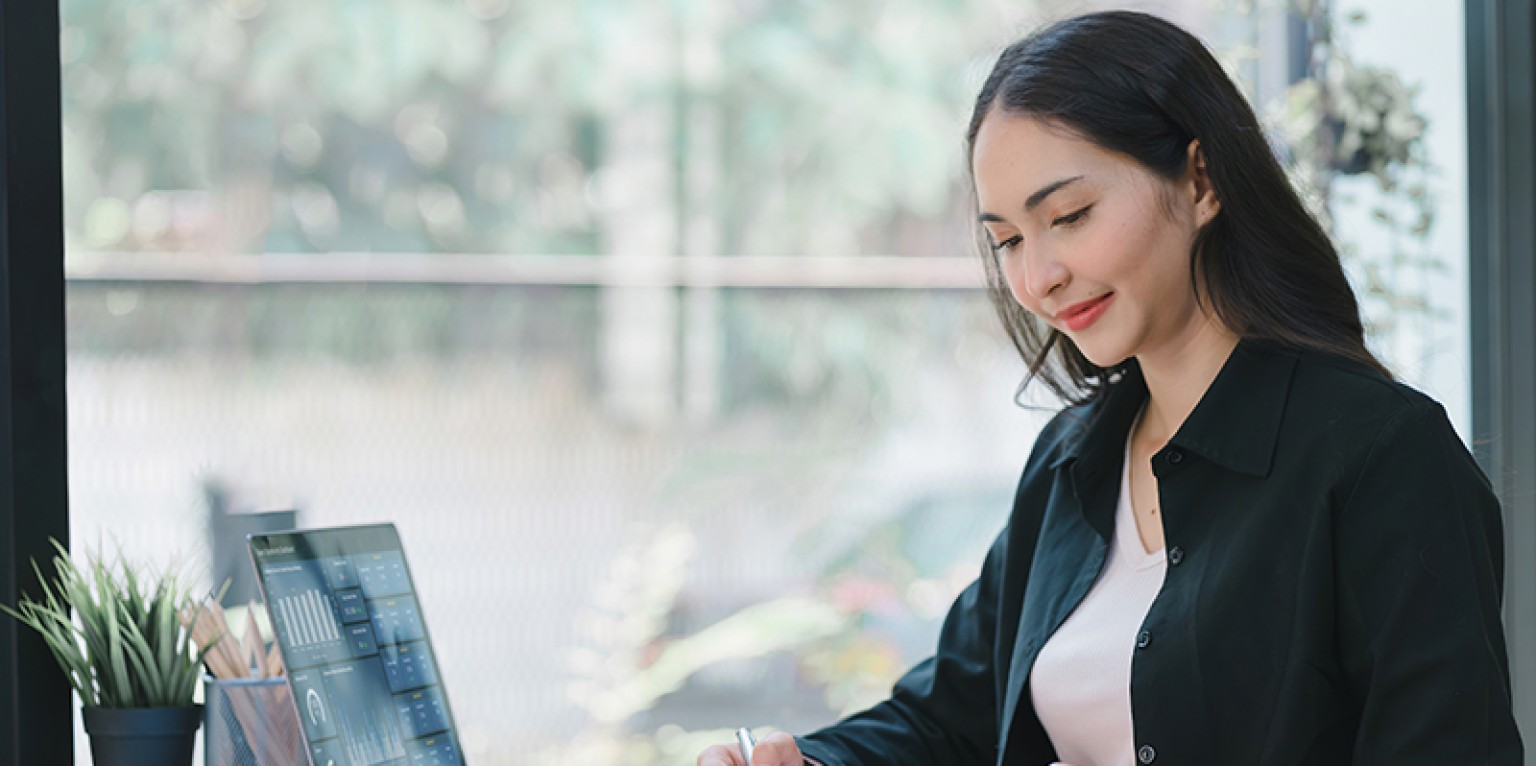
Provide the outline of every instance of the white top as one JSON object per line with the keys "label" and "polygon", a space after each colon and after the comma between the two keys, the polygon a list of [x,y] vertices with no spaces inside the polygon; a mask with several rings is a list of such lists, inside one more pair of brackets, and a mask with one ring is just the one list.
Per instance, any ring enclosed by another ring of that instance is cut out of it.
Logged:
{"label": "white top", "polygon": [[1115,532],[1103,571],[1081,603],[1044,644],[1033,667],[1029,684],[1035,709],[1061,761],[1072,766],[1122,766],[1136,763],[1130,696],[1130,676],[1133,652],[1141,625],[1164,580],[1166,560],[1163,550],[1147,553],[1140,537],[1130,495],[1130,452],[1128,439],[1114,526]]}

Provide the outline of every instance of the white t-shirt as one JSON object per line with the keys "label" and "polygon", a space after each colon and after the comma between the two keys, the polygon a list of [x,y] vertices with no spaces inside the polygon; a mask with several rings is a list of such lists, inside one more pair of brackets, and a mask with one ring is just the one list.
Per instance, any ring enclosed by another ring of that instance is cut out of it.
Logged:
{"label": "white t-shirt", "polygon": [[1146,552],[1140,537],[1130,495],[1130,444],[1128,436],[1115,522],[1115,532],[1103,571],[1084,599],[1043,646],[1032,669],[1029,685],[1035,710],[1061,761],[1072,766],[1125,766],[1136,763],[1130,694],[1131,663],[1140,627],[1163,582],[1166,569],[1165,551]]}

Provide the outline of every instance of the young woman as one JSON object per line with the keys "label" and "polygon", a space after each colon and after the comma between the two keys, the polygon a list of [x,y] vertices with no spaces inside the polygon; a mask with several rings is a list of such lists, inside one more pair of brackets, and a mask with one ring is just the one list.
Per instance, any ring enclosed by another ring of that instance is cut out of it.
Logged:
{"label": "young woman", "polygon": [[[1333,246],[1287,183],[1247,103],[1206,49],[1190,34],[1147,14],[1111,12],[1073,18],[1043,29],[1004,51],[978,97],[967,136],[993,299],[1030,372],[1073,403],[1044,428],[1024,469],[1010,521],[946,619],[935,654],[899,680],[889,700],[805,737],[774,734],[758,745],[752,764],[1018,764],[1030,766],[1417,764],[1522,764],[1522,746],[1514,723],[1501,617],[1503,541],[1498,502],[1437,403],[1394,379],[1364,346],[1358,308]],[[742,764],[733,747],[715,746],[698,757],[700,765]]]}

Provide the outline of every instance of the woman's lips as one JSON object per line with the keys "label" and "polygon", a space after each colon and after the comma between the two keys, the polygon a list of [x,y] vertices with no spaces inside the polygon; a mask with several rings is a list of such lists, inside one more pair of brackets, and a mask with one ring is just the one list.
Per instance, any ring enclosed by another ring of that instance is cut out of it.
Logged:
{"label": "woman's lips", "polygon": [[1081,332],[1093,324],[1105,311],[1115,294],[1111,292],[1098,298],[1069,307],[1058,314],[1058,318],[1073,332]]}

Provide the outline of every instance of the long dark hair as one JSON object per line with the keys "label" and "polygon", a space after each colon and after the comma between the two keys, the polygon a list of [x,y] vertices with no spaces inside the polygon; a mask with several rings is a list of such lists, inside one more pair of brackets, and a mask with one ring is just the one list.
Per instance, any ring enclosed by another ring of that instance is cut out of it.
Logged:
{"label": "long dark hair", "polygon": [[[1052,24],[1007,47],[979,92],[967,133],[968,160],[983,120],[994,107],[1005,113],[1034,117],[1132,159],[1162,178],[1173,179],[1184,173],[1189,142],[1198,139],[1221,210],[1194,238],[1190,266],[1196,298],[1241,337],[1293,349],[1317,351],[1361,363],[1390,378],[1387,368],[1365,347],[1358,303],[1343,271],[1337,251],[1318,222],[1307,211],[1272,152],[1247,101],[1199,39],[1170,23],[1142,12],[1114,11],[1079,16]],[[1011,341],[1029,365],[1021,388],[1038,378],[1070,404],[1093,400],[1115,370],[1100,368],[1085,357],[1068,337],[1040,322],[1013,299],[990,247],[981,239],[990,297]]]}

